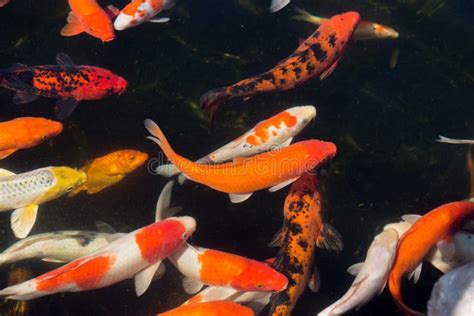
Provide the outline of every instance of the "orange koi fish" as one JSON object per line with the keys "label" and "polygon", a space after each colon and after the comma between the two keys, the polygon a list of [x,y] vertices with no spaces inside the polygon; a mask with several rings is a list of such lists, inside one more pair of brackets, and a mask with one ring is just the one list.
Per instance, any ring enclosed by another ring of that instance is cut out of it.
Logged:
{"label": "orange koi fish", "polygon": [[284,212],[284,224],[282,229],[271,244],[281,246],[273,267],[289,276],[289,284],[286,290],[272,296],[269,315],[282,316],[291,314],[297,302],[307,285],[313,291],[318,291],[320,282],[317,270],[313,270],[314,262],[314,253],[317,246],[338,251],[342,251],[343,245],[341,237],[331,226],[323,223],[321,212],[321,195],[318,181],[315,175],[305,174],[293,184],[285,201]]}
{"label": "orange koi fish", "polygon": [[4,289],[0,291],[0,297],[18,300],[27,300],[62,292],[74,292],[83,291],[106,287],[135,276],[135,289],[138,296],[142,295],[148,287],[161,264],[162,260],[178,249],[191,234],[195,231],[196,223],[192,217],[176,217],[157,222],[127,234],[91,254],[75,260],[70,263],[30,280]]}
{"label": "orange koi fish", "polygon": [[21,64],[17,64],[5,70],[0,70],[0,86],[12,90],[17,91],[13,99],[13,103],[22,104],[34,101],[39,96],[51,98],[58,98],[55,109],[56,115],[59,119],[63,119],[69,116],[75,109],[79,101],[84,100],[98,100],[116,94],[120,94],[124,92],[127,86],[127,81],[123,78],[106,69],[93,66],[75,66],[70,57],[65,54],[61,53],[56,56],[57,65],[33,66],[29,66]]}
{"label": "orange koi fish", "polygon": [[9,156],[20,149],[24,149],[31,148],[39,144],[52,137],[56,136],[62,132],[63,128],[62,123],[42,118],[30,117],[23,117],[0,123],[0,160]]}
{"label": "orange koi fish", "polygon": [[104,9],[98,4],[96,0],[68,0],[71,10],[67,18],[67,24],[62,29],[60,33],[63,36],[69,37],[77,35],[84,32],[102,40],[102,42],[108,42],[114,40],[115,37],[114,30],[111,18],[118,14],[118,9],[112,6],[110,6]]}
{"label": "orange koi fish", "polygon": [[103,190],[115,184],[124,179],[126,175],[132,172],[143,164],[148,158],[148,154],[135,150],[119,150],[95,159],[80,169],[87,174],[87,181],[69,194],[69,196],[73,196],[79,193],[79,192],[87,190],[88,194],[94,194]]}
{"label": "orange koi fish", "polygon": [[162,313],[158,314],[158,316],[238,316],[253,316],[254,314],[250,308],[239,305],[239,304],[227,301],[212,301],[214,302],[198,303],[181,306],[172,310]]}
{"label": "orange koi fish", "polygon": [[164,10],[172,8],[175,4],[175,0],[132,0],[128,5],[121,10],[114,22],[114,28],[119,31],[124,30],[128,28],[137,26],[145,22],[162,23],[168,22],[170,18],[154,18],[157,14]]}
{"label": "orange koi fish", "polygon": [[333,143],[316,140],[303,141],[271,152],[264,153],[248,158],[240,158],[228,163],[212,165],[205,165],[193,162],[181,156],[174,152],[160,128],[153,121],[146,119],[145,126],[154,137],[148,137],[159,145],[167,157],[188,179],[208,186],[218,191],[228,193],[233,203],[239,203],[246,200],[256,191],[269,188],[269,191],[274,192],[295,181],[303,174],[314,169],[326,161],[334,157],[336,153],[336,147]]}
{"label": "orange koi fish", "polygon": [[462,223],[471,218],[474,218],[474,202],[452,202],[441,206],[429,212],[415,222],[411,228],[403,235],[399,242],[396,257],[389,276],[389,288],[393,298],[399,307],[405,315],[421,315],[421,313],[413,310],[404,304],[401,291],[401,282],[404,275],[413,271],[416,275],[421,269],[420,263],[422,262],[424,257],[428,254],[432,247],[438,243],[438,248],[443,247],[446,254],[454,254],[454,248],[450,240],[452,235],[461,227]]}
{"label": "orange koi fish", "polygon": [[[368,21],[360,21],[360,22],[353,34],[353,38],[356,40],[383,39],[394,38],[398,38],[400,34],[391,27]],[[305,10],[296,8],[298,14],[292,17],[293,19],[308,22],[316,25],[320,25],[328,21],[328,18],[318,17],[311,14]]]}
{"label": "orange koi fish", "polygon": [[215,89],[208,92],[201,96],[200,100],[201,108],[209,112],[212,117],[224,102],[230,99],[238,97],[248,98],[259,93],[290,90],[316,76],[323,80],[332,73],[340,59],[345,48],[359,22],[360,17],[357,12],[348,12],[333,17],[323,24],[311,35],[288,57],[280,62],[273,68],[268,71],[250,78],[240,81],[230,86]]}

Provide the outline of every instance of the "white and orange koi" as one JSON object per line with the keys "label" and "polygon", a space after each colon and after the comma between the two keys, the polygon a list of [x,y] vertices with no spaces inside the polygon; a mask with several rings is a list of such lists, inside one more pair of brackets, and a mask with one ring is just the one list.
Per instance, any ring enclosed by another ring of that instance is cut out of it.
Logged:
{"label": "white and orange koi", "polygon": [[129,28],[137,26],[145,22],[162,23],[168,22],[170,18],[161,18],[153,19],[157,14],[164,10],[169,9],[175,5],[175,0],[133,0],[121,10],[114,22],[114,29],[120,31]]}
{"label": "white and orange koi", "polygon": [[[384,39],[395,38],[399,38],[399,33],[392,28],[388,26],[368,21],[360,21],[360,22],[353,34],[353,38],[356,40]],[[305,10],[298,8],[296,8],[297,15],[291,17],[296,20],[308,22],[316,25],[320,25],[328,21],[330,19],[321,17],[315,16],[311,14]]]}
{"label": "white and orange koi", "polygon": [[87,256],[75,260],[68,264],[25,282],[0,290],[0,297],[18,300],[28,300],[55,293],[84,291],[106,287],[132,277],[135,277],[135,289],[138,296],[142,295],[148,287],[161,264],[162,260],[178,249],[195,230],[197,222],[191,217],[174,217],[160,221],[134,231],[112,242],[108,245]]}
{"label": "white and orange koi", "polygon": [[[232,160],[237,157],[248,157],[290,145],[294,137],[302,131],[316,116],[317,112],[315,107],[311,105],[293,107],[279,113],[265,120],[260,122],[247,132],[229,143],[223,146],[195,162],[199,163],[220,163]],[[168,164],[160,166],[156,169],[157,174],[168,177],[175,176],[181,172],[174,165]],[[183,175],[179,181],[183,183],[185,179]]]}

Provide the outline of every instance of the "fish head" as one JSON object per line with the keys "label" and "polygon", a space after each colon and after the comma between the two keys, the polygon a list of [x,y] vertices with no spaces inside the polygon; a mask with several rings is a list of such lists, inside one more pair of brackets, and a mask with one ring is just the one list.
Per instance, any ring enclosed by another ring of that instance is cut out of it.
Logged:
{"label": "fish head", "polygon": [[326,161],[332,159],[336,155],[337,149],[336,145],[332,142],[328,142],[312,139],[313,140],[303,141],[299,143],[303,145],[307,155],[307,161],[304,167],[305,171],[310,171],[314,169]]}
{"label": "fish head", "polygon": [[148,154],[135,150],[123,150],[115,152],[117,159],[117,165],[121,172],[126,173],[131,172],[143,164],[148,158]]}
{"label": "fish head", "polygon": [[114,22],[114,28],[118,31],[124,30],[128,28],[134,27],[145,22],[149,17],[148,12],[152,9],[150,5],[144,0],[133,0],[121,11],[117,17]]}
{"label": "fish head", "polygon": [[78,186],[86,182],[87,177],[86,173],[80,170],[75,169],[68,167],[50,167],[50,172],[52,173],[55,180],[54,184],[47,193],[52,196],[51,198],[60,196],[66,193],[71,191]]}
{"label": "fish head", "polygon": [[195,232],[196,228],[196,221],[193,217],[187,216],[181,216],[183,217],[179,217],[169,218],[179,221],[184,227],[184,232],[181,237],[184,240],[186,240]]}
{"label": "fish head", "polygon": [[298,131],[302,130],[305,126],[315,118],[317,114],[316,108],[314,106],[310,105],[306,105],[302,106],[299,106],[291,108],[285,111],[287,112],[291,115],[295,116],[297,119]]}
{"label": "fish head", "polygon": [[397,38],[399,37],[399,33],[393,29],[387,26],[382,25],[375,23],[373,23],[372,27],[377,38],[382,38],[380,39],[387,38]]}
{"label": "fish head", "polygon": [[285,290],[288,284],[288,280],[286,276],[270,267],[267,264],[253,260],[248,260],[245,264],[245,266],[241,273],[231,282],[231,286],[236,290],[247,291],[272,292],[279,292]]}
{"label": "fish head", "polygon": [[85,32],[93,36],[102,40],[102,42],[109,42],[115,39],[115,35],[113,26],[111,21],[106,12],[100,11],[96,13],[88,15],[83,18],[85,23],[83,23],[85,30]]}
{"label": "fish head", "polygon": [[42,118],[29,118],[27,127],[25,127],[30,135],[33,143],[41,142],[46,140],[59,134],[63,131],[63,123],[55,121]]}
{"label": "fish head", "polygon": [[113,93],[121,95],[127,89],[128,83],[126,79],[120,76],[116,75],[114,75],[112,85],[113,89]]}

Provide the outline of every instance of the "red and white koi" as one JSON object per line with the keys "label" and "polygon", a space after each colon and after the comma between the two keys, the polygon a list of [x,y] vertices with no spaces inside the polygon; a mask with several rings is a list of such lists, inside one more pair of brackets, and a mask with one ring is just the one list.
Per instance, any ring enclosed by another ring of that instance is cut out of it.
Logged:
{"label": "red and white koi", "polygon": [[145,22],[161,23],[168,22],[170,18],[160,18],[154,19],[155,16],[162,11],[172,8],[175,4],[175,0],[132,0],[125,8],[121,10],[114,22],[114,29],[120,31],[129,28],[137,26]]}
{"label": "red and white koi", "polygon": [[134,231],[114,241],[108,245],[87,256],[75,260],[68,264],[30,280],[4,289],[0,291],[0,297],[18,300],[28,300],[55,293],[84,291],[106,287],[132,277],[135,277],[135,289],[138,296],[142,295],[148,287],[161,264],[162,260],[178,249],[195,230],[197,222],[191,217],[175,217],[160,221]]}

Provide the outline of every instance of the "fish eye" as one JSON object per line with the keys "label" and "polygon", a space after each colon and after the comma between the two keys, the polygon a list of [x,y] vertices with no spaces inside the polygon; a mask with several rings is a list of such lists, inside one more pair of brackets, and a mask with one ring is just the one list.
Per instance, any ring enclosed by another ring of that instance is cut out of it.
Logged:
{"label": "fish eye", "polygon": [[135,160],[136,157],[135,156],[131,156],[130,159],[131,160]]}
{"label": "fish eye", "polygon": [[41,138],[42,140],[46,140],[47,139],[47,135],[42,135]]}
{"label": "fish eye", "polygon": [[257,288],[261,289],[262,287],[263,289],[263,285],[261,284],[257,284],[256,287]]}
{"label": "fish eye", "polygon": [[188,236],[187,233],[183,233],[182,235],[182,239],[187,239]]}

